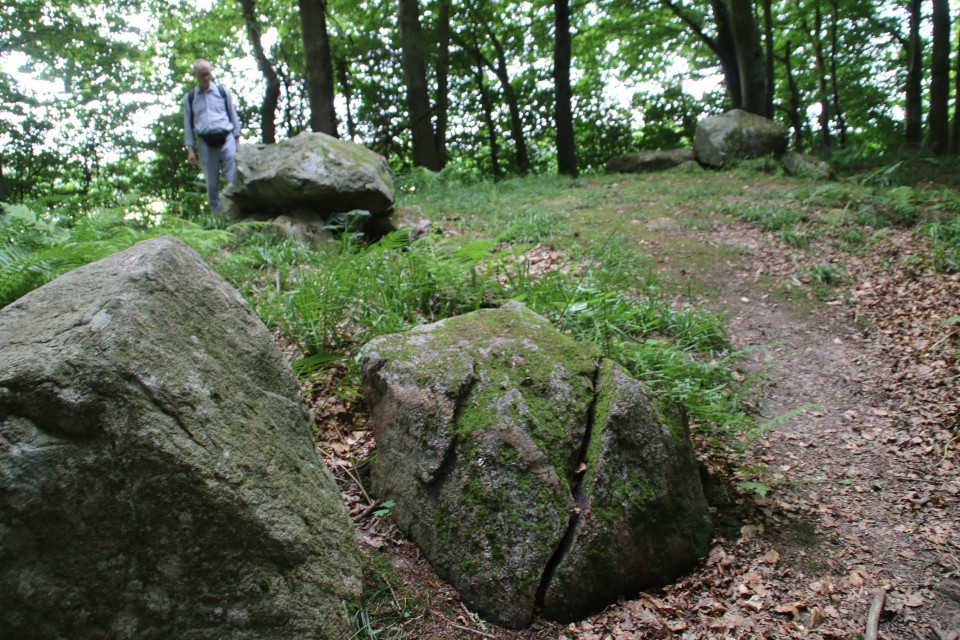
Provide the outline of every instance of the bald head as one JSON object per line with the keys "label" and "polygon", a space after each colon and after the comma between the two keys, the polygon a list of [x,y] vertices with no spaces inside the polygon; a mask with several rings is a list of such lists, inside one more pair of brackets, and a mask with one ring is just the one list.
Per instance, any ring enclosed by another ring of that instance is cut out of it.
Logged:
{"label": "bald head", "polygon": [[209,88],[211,81],[212,74],[210,62],[204,59],[197,58],[193,64],[193,72],[200,88],[205,91]]}

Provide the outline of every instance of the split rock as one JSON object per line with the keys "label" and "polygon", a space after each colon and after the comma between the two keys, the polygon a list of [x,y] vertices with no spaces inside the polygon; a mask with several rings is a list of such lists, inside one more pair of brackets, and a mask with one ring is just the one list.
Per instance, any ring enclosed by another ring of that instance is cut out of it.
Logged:
{"label": "split rock", "polygon": [[223,193],[230,202],[230,210],[235,217],[264,219],[290,213],[298,209],[311,211],[324,220],[333,214],[362,209],[376,215],[389,209],[394,203],[394,186],[386,159],[361,145],[321,133],[303,132],[294,137],[275,144],[241,145],[236,156],[236,170],[233,182]]}
{"label": "split rock", "polygon": [[688,435],[677,416],[650,403],[642,385],[602,358],[595,348],[576,343],[523,306],[513,302],[502,309],[480,311],[372,340],[364,349],[361,375],[378,449],[371,469],[373,488],[380,498],[396,502],[391,512],[399,527],[417,544],[439,575],[458,589],[465,604],[491,622],[516,629],[529,623],[535,608],[542,605],[547,616],[558,621],[592,613],[643,588],[667,583],[693,565],[709,544],[710,524]]}
{"label": "split rock", "polygon": [[727,159],[745,159],[759,157],[770,154],[778,155],[786,151],[788,143],[788,129],[780,123],[739,109],[734,109],[722,115],[706,117],[697,122],[694,144],[694,151],[698,162],[719,168]]}
{"label": "split rock", "polygon": [[313,448],[307,410],[290,367],[249,305],[186,244],[170,237],[144,241],[127,250],[68,273],[0,310],[0,602],[0,627],[10,638],[267,639],[348,637],[350,626],[342,605],[359,597],[362,584],[358,543],[336,486]]}
{"label": "split rock", "polygon": [[615,156],[608,161],[605,170],[609,173],[617,172],[624,173],[640,173],[664,171],[678,166],[685,162],[694,161],[695,157],[692,149],[680,148],[679,149],[648,151],[622,154]]}

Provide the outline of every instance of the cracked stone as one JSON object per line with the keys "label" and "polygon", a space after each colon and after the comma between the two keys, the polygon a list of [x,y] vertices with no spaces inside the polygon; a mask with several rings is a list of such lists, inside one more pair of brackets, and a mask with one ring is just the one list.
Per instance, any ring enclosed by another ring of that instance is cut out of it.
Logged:
{"label": "cracked stone", "polygon": [[707,549],[711,528],[690,441],[682,416],[667,404],[650,398],[644,387],[591,346],[578,344],[522,305],[513,302],[501,309],[480,311],[373,340],[365,347],[361,373],[378,449],[371,471],[373,489],[380,498],[396,502],[391,512],[400,529],[416,543],[438,574],[457,588],[466,604],[490,622],[515,629],[527,625],[538,607],[551,620],[566,621],[587,615],[645,588],[667,584],[692,566]]}

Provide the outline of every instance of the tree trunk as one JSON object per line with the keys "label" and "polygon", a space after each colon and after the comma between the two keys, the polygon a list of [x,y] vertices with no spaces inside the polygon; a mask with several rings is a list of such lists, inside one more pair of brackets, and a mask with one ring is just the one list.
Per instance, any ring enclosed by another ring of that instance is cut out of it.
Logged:
{"label": "tree trunk", "polygon": [[432,171],[439,171],[443,168],[440,157],[437,152],[438,147],[430,115],[431,111],[429,99],[423,43],[419,20],[419,9],[418,0],[399,0],[399,23],[402,53],[402,64],[407,93],[408,116],[411,133],[414,166],[424,167]]}
{"label": "tree trunk", "polygon": [[529,162],[521,114],[518,101],[510,80],[504,50],[498,38],[488,26],[487,31],[495,50],[497,57],[497,65],[493,70],[500,82],[510,115],[511,127],[511,136],[515,143],[517,159],[517,170],[520,175],[526,175],[529,170]]}
{"label": "tree trunk", "polygon": [[763,54],[759,33],[754,15],[752,0],[729,0],[729,12],[737,54],[737,62],[741,86],[741,108],[751,113],[765,116],[766,110],[766,83]]}
{"label": "tree trunk", "polygon": [[262,141],[267,144],[272,144],[276,142],[276,130],[275,121],[281,88],[277,74],[270,63],[264,51],[261,40],[261,32],[255,10],[254,0],[240,0],[241,7],[248,36],[258,68],[264,77],[265,87],[263,101],[260,109]]}
{"label": "tree trunk", "polygon": [[572,53],[572,41],[570,33],[570,21],[568,0],[554,0],[555,20],[555,44],[554,67],[555,95],[555,118],[558,170],[560,174],[574,177],[578,175],[572,113],[572,90],[570,82],[570,68]]}
{"label": "tree trunk", "polygon": [[702,26],[697,23],[679,7],[670,0],[660,0],[663,4],[673,12],[680,20],[684,22],[699,39],[710,48],[717,57],[724,77],[724,83],[731,109],[741,109],[741,86],[734,39],[728,9],[724,0],[711,0],[711,6],[717,33],[716,37],[712,38],[704,32]]}
{"label": "tree trunk", "polygon": [[950,153],[955,154],[960,153],[960,47],[958,47],[956,68],[955,75],[954,102],[954,107],[953,122],[951,134]]}
{"label": "tree trunk", "polygon": [[437,31],[439,42],[436,74],[437,78],[436,119],[436,146],[441,168],[445,166],[447,161],[446,144],[449,99],[448,94],[448,78],[450,50],[450,0],[439,0]]}
{"label": "tree trunk", "polygon": [[910,29],[908,51],[909,59],[905,95],[905,146],[909,149],[918,149],[922,141],[922,107],[923,55],[922,50],[923,46],[919,31],[920,27],[922,4],[921,0],[910,0]]}
{"label": "tree trunk", "polygon": [[484,75],[484,67],[482,59],[477,55],[477,63],[475,75],[484,116],[485,123],[488,131],[488,137],[493,176],[495,180],[499,180],[503,176],[499,165],[499,152],[497,140],[497,133],[494,124],[492,105],[485,82]]}
{"label": "tree trunk", "polygon": [[718,56],[731,109],[742,109],[742,102],[741,78],[737,59],[737,55],[730,13],[724,0],[711,0],[711,6],[717,31],[715,54]]}
{"label": "tree trunk", "polygon": [[943,155],[947,153],[949,140],[949,87],[950,25],[949,0],[933,0],[933,44],[931,60],[930,99],[930,108],[927,125],[927,145],[935,155]]}
{"label": "tree trunk", "polygon": [[826,71],[826,65],[824,60],[822,43],[820,35],[822,27],[822,16],[819,6],[815,7],[814,28],[811,34],[817,76],[818,99],[822,108],[818,118],[820,132],[821,148],[831,148],[831,136],[829,127],[830,119],[830,96],[827,88]]}
{"label": "tree trunk", "polygon": [[800,94],[792,72],[791,59],[791,43],[787,39],[783,62],[784,62],[790,96],[790,106],[788,111],[788,115],[793,131],[793,136],[794,150],[799,153],[803,152],[802,132],[803,124],[800,114]]}
{"label": "tree trunk", "polygon": [[311,111],[310,124],[313,131],[338,137],[334,101],[334,77],[329,38],[326,25],[326,0],[298,0],[304,53],[306,86]]}
{"label": "tree trunk", "polygon": [[831,78],[833,94],[833,105],[839,132],[839,144],[840,148],[845,148],[846,144],[846,125],[840,103],[837,76],[837,47],[838,5],[836,0],[833,0],[832,7],[833,11],[832,15],[831,38]]}
{"label": "tree trunk", "polygon": [[346,115],[349,139],[355,142],[356,134],[356,124],[352,114],[351,104],[352,90],[349,81],[349,66],[346,57],[338,58],[337,65],[337,76],[346,107]]}
{"label": "tree trunk", "polygon": [[764,32],[765,58],[766,109],[766,117],[773,119],[774,113],[775,82],[774,69],[774,52],[773,29],[771,7],[771,0],[763,0]]}
{"label": "tree trunk", "polygon": [[7,202],[7,190],[3,172],[3,157],[0,153],[0,202]]}

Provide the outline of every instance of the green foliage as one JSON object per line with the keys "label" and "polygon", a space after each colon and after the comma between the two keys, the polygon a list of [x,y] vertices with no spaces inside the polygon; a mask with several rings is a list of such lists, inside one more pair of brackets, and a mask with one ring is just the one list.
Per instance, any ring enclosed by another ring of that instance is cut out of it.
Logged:
{"label": "green foliage", "polygon": [[801,210],[792,206],[762,205],[749,204],[732,207],[727,207],[727,211],[748,222],[756,224],[766,231],[775,232],[781,241],[796,247],[804,247],[814,238],[818,236],[818,232],[811,222],[809,217]]}
{"label": "green foliage", "polygon": [[934,221],[919,228],[916,233],[918,237],[925,239],[929,244],[931,252],[930,257],[931,266],[938,271],[949,272],[960,272],[960,217],[953,217],[948,219]]}
{"label": "green foliage", "polygon": [[127,248],[142,240],[167,235],[178,237],[204,255],[209,255],[228,242],[230,234],[226,231],[206,229],[195,223],[161,214],[162,203],[140,199],[128,199],[112,206],[97,208],[85,214],[69,213],[59,214],[24,205],[3,205],[4,212],[0,217],[0,291],[0,306],[5,306],[33,289],[70,270]]}
{"label": "green foliage", "polygon": [[800,270],[801,278],[816,282],[823,285],[830,286],[835,286],[849,282],[849,277],[846,272],[841,266],[829,264],[816,263],[805,267]]}

